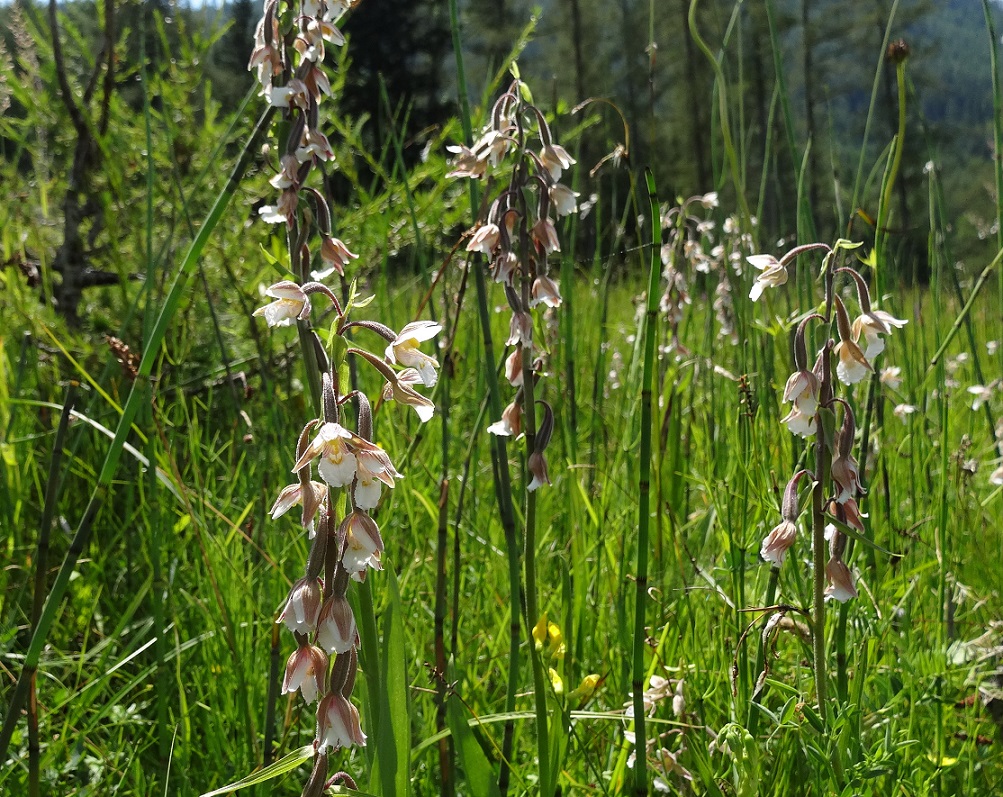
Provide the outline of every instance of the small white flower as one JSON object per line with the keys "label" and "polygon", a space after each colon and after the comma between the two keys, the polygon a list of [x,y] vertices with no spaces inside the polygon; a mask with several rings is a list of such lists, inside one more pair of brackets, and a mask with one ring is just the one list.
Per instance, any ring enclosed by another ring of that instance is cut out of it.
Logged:
{"label": "small white flower", "polygon": [[268,205],[263,205],[258,210],[259,215],[264,222],[272,224],[287,223],[287,218],[284,213],[280,212],[276,206]]}
{"label": "small white flower", "polygon": [[786,424],[790,432],[803,438],[806,438],[815,433],[816,429],[815,417],[814,413],[808,414],[801,411],[796,404],[785,417],[781,419],[781,423]]}
{"label": "small white flower", "polygon": [[788,273],[786,269],[774,256],[766,254],[748,256],[746,259],[749,263],[760,271],[750,292],[749,296],[752,301],[758,301],[766,287],[778,287],[784,285],[788,280]]}
{"label": "small white flower", "polygon": [[303,163],[315,157],[322,161],[334,160],[334,152],[326,136],[320,131],[316,129],[306,129],[301,142],[294,155],[299,163]]}
{"label": "small white flower", "polygon": [[295,583],[291,589],[284,608],[277,621],[286,625],[291,632],[304,634],[312,632],[316,627],[321,605],[321,587],[318,579],[302,578]]}
{"label": "small white flower", "polygon": [[760,555],[763,560],[771,563],[777,567],[782,566],[787,551],[793,544],[797,536],[797,525],[790,521],[785,520],[775,526],[763,541],[761,546]]}
{"label": "small white flower", "polygon": [[555,181],[560,179],[564,169],[568,168],[576,162],[561,145],[552,144],[544,146],[540,153],[540,160]]}
{"label": "small white flower", "polygon": [[1000,465],[989,477],[989,483],[998,486],[1003,486],[1003,465]]}
{"label": "small white flower", "polygon": [[288,694],[300,690],[304,699],[308,703],[313,703],[324,688],[328,672],[328,656],[318,647],[311,645],[305,645],[300,647],[290,655],[286,666],[282,688],[282,694]]}
{"label": "small white flower", "polygon": [[974,399],[972,405],[972,411],[978,411],[984,403],[988,403],[992,395],[992,386],[975,385],[968,388],[968,392],[973,395]]}
{"label": "small white flower", "polygon": [[284,155],[280,162],[281,167],[279,172],[273,177],[269,181],[273,187],[280,190],[288,188],[297,184],[298,178],[299,161],[293,155]]}
{"label": "small white flower", "polygon": [[818,379],[812,371],[802,370],[794,373],[790,376],[785,386],[783,400],[794,404],[795,408],[801,413],[807,415],[814,415],[818,404],[818,394],[819,386]]}
{"label": "small white flower", "polygon": [[375,508],[379,501],[381,493],[381,482],[392,488],[395,484],[394,477],[401,478],[401,474],[396,471],[389,458],[381,449],[371,449],[359,450],[356,455],[357,463],[357,479],[354,491],[355,504],[357,508],[367,510]]}
{"label": "small white flower", "polygon": [[418,371],[413,368],[407,368],[398,373],[395,380],[386,382],[383,389],[383,399],[387,401],[393,400],[414,408],[421,422],[425,423],[434,416],[434,405],[432,401],[418,393],[410,386],[423,381]]}
{"label": "small white flower", "polygon": [[898,390],[901,384],[901,368],[896,366],[889,366],[882,369],[880,377],[880,382],[892,390]]}
{"label": "small white flower", "polygon": [[860,492],[860,480],[858,462],[851,456],[842,457],[838,453],[833,458],[831,466],[831,476],[833,481],[838,489],[835,499],[837,503],[844,504],[853,499]]}
{"label": "small white flower", "polygon": [[554,308],[559,307],[562,301],[557,283],[552,279],[546,276],[540,276],[535,279],[531,291],[530,308],[534,307],[542,303],[549,307]]}
{"label": "small white flower", "polygon": [[487,429],[488,433],[500,436],[508,436],[517,437],[521,431],[521,405],[515,401],[505,407],[500,420],[490,425]]}
{"label": "small white flower", "polygon": [[865,356],[855,342],[841,339],[834,348],[834,353],[838,356],[837,373],[838,378],[846,385],[856,384],[864,379],[872,369]]}
{"label": "small white flower", "polygon": [[315,438],[308,446],[293,468],[293,472],[298,472],[315,458],[319,457],[318,471],[325,482],[333,487],[343,487],[351,484],[356,475],[357,461],[353,448],[372,446],[336,422],[329,422],[322,425]]}
{"label": "small white flower", "polygon": [[312,480],[304,484],[299,482],[289,485],[282,490],[269,512],[270,516],[274,520],[282,516],[295,506],[299,505],[303,506],[302,519],[302,525],[307,528],[311,539],[315,536],[314,519],[326,495],[327,486]]}
{"label": "small white flower", "polygon": [[453,170],[447,174],[447,177],[468,177],[476,179],[485,176],[487,165],[487,157],[479,155],[475,150],[463,145],[447,146],[447,150],[456,155]]}
{"label": "small white flower", "polygon": [[538,245],[547,253],[561,252],[560,244],[555,227],[551,219],[548,217],[543,218],[536,222],[531,231],[532,236]]}
{"label": "small white flower", "polygon": [[327,694],[321,701],[317,713],[317,750],[320,755],[328,749],[336,750],[354,745],[365,746],[366,736],[362,731],[358,711],[339,691]]}
{"label": "small white flower", "polygon": [[561,183],[556,183],[549,188],[550,199],[558,216],[566,216],[576,212],[577,208],[576,198],[580,195]]}
{"label": "small white flower", "polygon": [[381,556],[384,546],[378,527],[371,517],[363,512],[355,511],[344,520],[341,527],[345,536],[345,546],[342,558],[343,565],[349,573],[361,573],[370,568],[378,570],[382,569]]}
{"label": "small white flower", "polygon": [[358,636],[356,622],[350,605],[344,596],[329,598],[322,607],[317,626],[317,643],[323,647],[328,653],[342,654],[354,647]]}
{"label": "small white flower", "polygon": [[506,378],[512,386],[517,387],[522,386],[524,377],[523,370],[522,346],[516,346],[506,359],[505,364],[505,372]]}
{"label": "small white flower", "polygon": [[526,489],[531,492],[536,490],[545,485],[551,485],[547,467],[546,459],[542,453],[534,451],[528,459],[527,468],[533,476]]}
{"label": "small white flower", "polygon": [[442,330],[441,324],[430,321],[415,321],[406,325],[392,342],[386,347],[385,354],[387,361],[416,369],[425,387],[432,387],[436,384],[438,363],[436,359],[419,351],[418,347],[421,342],[429,340]]}
{"label": "small white flower", "polygon": [[893,411],[896,416],[904,423],[906,423],[909,415],[917,412],[917,408],[911,404],[901,403],[896,406]]}
{"label": "small white flower", "polygon": [[835,600],[842,603],[857,597],[857,592],[852,575],[848,568],[840,559],[830,559],[826,566],[826,575],[829,583],[825,590],[825,598]]}
{"label": "small white flower", "polygon": [[487,256],[490,257],[495,249],[498,245],[500,237],[500,228],[495,223],[488,223],[480,225],[471,237],[465,249],[470,252],[481,252]]}
{"label": "small white flower", "polygon": [[305,318],[309,315],[311,307],[309,297],[296,282],[289,281],[282,281],[271,286],[264,291],[266,295],[275,299],[272,303],[254,310],[253,316],[263,316],[270,327],[279,326],[291,326],[296,320]]}
{"label": "small white flower", "polygon": [[872,360],[885,349],[885,344],[882,336],[890,333],[892,328],[902,328],[908,320],[898,319],[885,311],[873,309],[870,313],[859,316],[853,323],[852,332],[854,342],[858,342],[862,334],[867,344],[863,354],[868,360]]}

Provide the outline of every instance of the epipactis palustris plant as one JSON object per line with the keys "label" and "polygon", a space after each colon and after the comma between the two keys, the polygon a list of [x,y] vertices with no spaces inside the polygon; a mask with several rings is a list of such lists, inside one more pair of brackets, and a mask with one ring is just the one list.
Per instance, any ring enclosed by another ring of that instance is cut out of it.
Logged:
{"label": "epipactis palustris plant", "polygon": [[493,280],[503,285],[511,314],[507,345],[512,348],[505,363],[505,377],[517,391],[500,418],[488,428],[489,433],[510,437],[526,436],[530,481],[526,487],[530,492],[550,483],[545,452],[551,438],[555,420],[549,404],[540,400],[543,416],[537,426],[534,409],[535,383],[543,371],[546,353],[534,331],[533,308],[555,309],[562,304],[558,283],[548,275],[548,256],[561,251],[555,221],[577,211],[577,194],[559,181],[564,171],[576,162],[555,140],[543,113],[530,101],[527,86],[516,78],[494,104],[488,124],[471,147],[461,145],[448,148],[456,155],[450,176],[489,180],[500,188],[470,236],[466,249],[486,255]]}
{"label": "epipactis palustris plant", "polygon": [[708,214],[718,208],[719,202],[717,192],[692,196],[671,207],[663,207],[660,213],[663,241],[660,256],[663,267],[662,277],[665,283],[665,290],[659,302],[659,310],[666,319],[669,338],[668,350],[685,357],[691,354],[680,342],[678,334],[685,307],[691,303],[690,282],[700,274],[715,276],[713,307],[720,337],[734,346],[738,341],[732,295],[732,284],[742,276],[745,254],[751,250],[752,235],[742,232],[736,217],[728,217],[720,227]]}
{"label": "epipactis palustris plant", "polygon": [[[282,693],[299,692],[308,703],[317,702],[314,767],[302,794],[317,797],[336,782],[355,789],[354,779],[343,770],[329,776],[329,752],[366,744],[360,714],[351,699],[357,671],[359,635],[347,594],[351,581],[364,581],[369,570],[380,570],[384,543],[372,512],[380,502],[383,487],[393,488],[400,476],[387,453],[374,441],[371,403],[365,393],[341,385],[338,361],[333,362],[310,323],[318,299],[334,314],[332,350],[368,364],[385,380],[381,398],[412,406],[423,423],[433,415],[434,404],[415,387],[433,388],[437,379],[437,361],[418,347],[441,331],[438,323],[416,320],[398,332],[377,321],[349,317],[364,304],[355,300],[354,285],[343,304],[323,281],[336,273],[344,280],[344,267],[357,257],[333,232],[331,206],[322,189],[308,184],[317,167],[335,158],[322,126],[321,102],[332,92],[323,64],[326,44],[342,45],[345,40],[335,24],[351,5],[344,0],[290,2],[266,0],[249,67],[256,72],[262,96],[281,111],[289,134],[279,147],[271,184],[279,193],[276,202],[260,209],[264,221],[285,225],[292,278],[276,282],[264,291],[273,301],[254,312],[272,327],[298,326],[309,373],[312,365],[319,388],[317,417],[306,423],[296,444],[291,469],[295,481],[281,491],[269,513],[275,520],[299,506],[299,524],[312,542],[303,577],[293,585],[278,620],[292,632],[297,646],[287,660]],[[381,343],[376,353],[347,340],[349,330],[363,332]],[[354,430],[347,416],[347,405],[354,406]],[[317,253],[316,270],[311,245]]]}
{"label": "epipactis palustris plant", "polygon": [[[555,329],[552,313],[544,312],[536,335],[532,311],[540,307],[553,312],[562,302],[558,285],[548,274],[548,257],[561,249],[555,221],[577,211],[577,195],[559,180],[575,160],[554,140],[548,121],[532,101],[530,90],[517,76],[495,103],[479,138],[470,145],[449,147],[456,156],[451,176],[487,181],[487,200],[467,243],[467,252],[481,252],[487,259],[492,279],[502,284],[511,313],[507,345],[511,350],[504,364],[505,376],[516,394],[487,431],[502,438],[523,436],[528,477],[525,487],[524,536],[517,541],[511,522],[508,539],[513,618],[521,603],[527,627],[533,627],[540,615],[537,597],[535,566],[536,490],[551,483],[545,454],[554,430],[554,415],[549,403],[536,400],[537,379],[543,374],[547,353],[546,333]],[[556,784],[549,751],[547,688],[541,655],[532,654],[540,787],[542,793],[551,793]],[[514,709],[518,670],[518,623],[514,623],[511,635],[511,656],[507,706]],[[507,759],[511,754],[514,724],[509,723],[504,731],[501,783],[507,783]],[[500,507],[509,505],[507,463],[496,469]],[[488,313],[482,273],[477,274],[479,312],[484,325]],[[520,553],[524,554],[524,582],[519,585],[517,576]],[[543,412],[537,423],[537,403]]]}
{"label": "epipactis palustris plant", "polygon": [[[866,532],[858,501],[865,493],[857,460],[853,456],[857,425],[849,394],[845,397],[835,395],[839,383],[848,389],[874,372],[873,360],[885,349],[884,337],[907,322],[873,307],[866,280],[854,267],[835,267],[840,253],[857,248],[860,244],[839,240],[833,248],[819,242],[795,247],[778,259],[770,254],[753,255],[747,260],[759,271],[749,297],[756,302],[767,288],[783,286],[788,280],[788,270],[800,256],[813,251],[825,251],[821,276],[824,287],[824,313],[812,312],[801,319],[794,336],[794,370],[786,382],[783,399],[791,408],[782,421],[792,433],[806,439],[815,437],[815,470],[801,469],[791,478],[785,490],[781,521],[764,539],[759,554],[777,570],[797,538],[797,522],[802,508],[797,491],[802,478],[808,475],[812,484],[812,527],[814,574],[814,640],[816,688],[821,708],[825,711],[824,618],[824,601],[829,598],[843,603],[857,596],[854,575],[844,560],[848,537],[842,529]],[[818,323],[830,330],[835,320],[836,337],[827,336],[810,367],[805,334],[810,323]],[[860,313],[852,324],[843,299],[835,292],[839,275],[846,275],[854,284]],[[843,417],[836,429],[837,405]],[[824,540],[829,540],[828,557],[824,552]],[[826,427],[824,413],[833,420]]]}

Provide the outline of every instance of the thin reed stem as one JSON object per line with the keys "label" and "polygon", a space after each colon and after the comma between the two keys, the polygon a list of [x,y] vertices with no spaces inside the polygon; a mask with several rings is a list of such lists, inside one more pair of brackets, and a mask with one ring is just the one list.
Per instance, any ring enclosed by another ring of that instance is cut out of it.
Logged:
{"label": "thin reed stem", "polygon": [[[35,558],[35,571],[30,626],[34,630],[39,620],[45,600],[51,529],[56,506],[64,446],[78,387],[77,382],[69,382],[54,440],[47,476]],[[40,793],[40,753],[38,723],[36,680],[34,675],[31,680],[28,719],[29,778],[29,797],[37,797]]]}
{"label": "thin reed stem", "polygon": [[729,116],[729,105],[726,80],[720,63],[701,36],[697,27],[696,14],[699,0],[691,0],[688,19],[690,33],[698,47],[709,60],[715,75],[722,139],[731,176],[740,210],[740,222],[744,231],[751,232],[750,227],[751,214],[745,194],[745,187],[739,168],[738,159],[732,137]]}
{"label": "thin reed stem", "polygon": [[[765,677],[764,669],[766,665],[766,658],[768,642],[765,635],[760,635],[759,645],[757,651],[755,670],[757,681],[750,701],[747,722],[747,730],[754,739],[757,734],[761,712],[758,707],[765,684],[761,687],[758,680]],[[770,572],[763,606],[772,607],[775,602],[780,570],[778,566],[772,566]]]}
{"label": "thin reed stem", "polygon": [[635,757],[633,792],[636,797],[648,794],[647,751],[644,698],[645,674],[645,652],[647,648],[645,613],[647,598],[650,498],[653,402],[652,388],[655,364],[655,343],[657,335],[657,296],[661,267],[660,255],[662,240],[662,233],[654,175],[649,167],[645,172],[652,232],[643,341],[643,361],[640,420],[638,527],[633,638],[632,682],[635,744]]}

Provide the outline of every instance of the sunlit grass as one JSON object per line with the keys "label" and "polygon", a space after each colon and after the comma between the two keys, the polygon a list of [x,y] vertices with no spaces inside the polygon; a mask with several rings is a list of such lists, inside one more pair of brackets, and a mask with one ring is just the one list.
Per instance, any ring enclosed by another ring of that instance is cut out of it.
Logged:
{"label": "sunlit grass", "polygon": [[[643,200],[632,196],[575,223],[579,229],[595,224],[601,246],[594,258],[566,254],[551,266],[574,310],[573,324],[537,325],[547,348],[547,391],[559,424],[547,456],[553,487],[537,493],[535,558],[538,611],[559,626],[565,649],[540,651],[549,678],[544,699],[555,758],[548,768],[566,794],[628,794],[625,736],[635,650],[644,671],[669,680],[646,720],[648,735],[673,752],[682,771],[663,776],[677,794],[994,794],[1003,778],[998,726],[983,703],[1000,663],[1003,488],[989,482],[1000,463],[991,428],[1003,412],[998,387],[1003,328],[992,269],[966,317],[959,315],[990,257],[959,272],[946,246],[948,222],[933,173],[930,177],[930,286],[882,273],[880,306],[910,322],[892,335],[875,368],[900,367],[900,384],[878,384],[867,427],[872,450],[861,459],[869,539],[855,543],[848,563],[858,576],[859,598],[829,613],[830,725],[817,717],[811,658],[811,542],[804,528],[778,575],[774,607],[765,607],[770,568],[757,556],[762,539],[779,517],[783,486],[809,453],[783,426],[780,396],[791,368],[790,337],[819,264],[806,257],[795,278],[754,305],[747,301],[752,274],[729,272],[737,343],[722,335],[714,307],[716,274],[687,273],[689,300],[675,326],[660,315],[652,374],[643,369],[644,268],[651,254],[623,224]],[[96,334],[70,330],[7,270],[0,354],[0,525],[5,531],[0,584],[0,673],[9,695],[25,661],[38,535],[55,434],[69,379],[81,382],[59,472],[49,561],[50,585],[93,489],[104,496],[47,640],[37,678],[40,749],[32,752],[24,720],[17,724],[0,777],[3,793],[26,794],[29,760],[37,755],[43,793],[145,795],[206,793],[311,744],[315,712],[295,696],[279,698],[271,728],[267,702],[292,643],[275,635],[275,618],[310,549],[301,528],[287,518],[272,523],[266,511],[290,477],[290,445],[311,413],[307,379],[287,337],[255,326],[248,314],[279,273],[258,247],[278,258],[282,242],[248,220],[263,179],[244,182],[200,260],[207,277],[174,295],[178,313],[150,354],[151,396],[107,488],[99,472],[133,383]],[[497,362],[486,362],[472,284],[456,322],[449,382],[449,437],[384,404],[375,408],[379,440],[405,477],[380,509],[386,566],[399,586],[411,753],[408,769],[413,794],[440,793],[440,734],[453,737],[458,794],[495,795],[506,723],[515,723],[509,794],[537,792],[539,708],[523,629],[520,668],[511,668],[511,556],[493,488],[488,373],[499,369],[509,325],[500,291],[486,305]],[[467,224],[467,195],[445,182],[444,145],[461,137],[456,123],[436,140],[437,152],[400,183],[403,161],[389,142],[368,188],[346,167],[355,200],[342,219],[367,264],[359,290],[377,296],[366,312],[398,327],[415,318],[436,271]],[[180,210],[169,231],[154,220],[157,280],[96,293],[94,324],[118,334],[140,356],[142,307],[162,307],[176,263],[196,273],[172,227],[189,229]],[[437,672],[434,629],[440,481],[447,477],[445,672]],[[651,477],[645,631],[634,633],[640,480]],[[454,318],[466,261],[455,255],[422,313]],[[372,745],[334,757],[367,790],[376,752]],[[522,525],[525,465],[518,446],[508,446],[515,520]],[[42,251],[46,228],[12,212],[0,239],[13,250],[15,225]],[[650,474],[641,466],[643,388],[654,385]],[[376,615],[385,619],[396,604],[388,572],[369,579]],[[308,765],[257,788],[257,794],[300,794]],[[784,618],[766,639],[759,705],[750,704],[764,623],[779,608]],[[846,695],[839,695],[834,636],[845,623]],[[183,211],[206,213],[214,192],[195,181]],[[364,148],[356,128],[341,122],[346,165]],[[850,391],[859,421],[868,411],[866,381]],[[721,229],[732,208],[726,195],[706,216]],[[175,183],[164,180],[161,206],[182,208]],[[447,731],[438,731],[436,690],[448,697]],[[986,407],[972,408],[976,384],[994,384]],[[362,370],[360,388],[376,396],[382,380]],[[595,694],[577,690],[588,675],[600,676]],[[369,680],[359,677],[359,705],[367,707]],[[175,167],[161,151],[155,162],[169,174]],[[811,227],[798,197],[799,227]]]}

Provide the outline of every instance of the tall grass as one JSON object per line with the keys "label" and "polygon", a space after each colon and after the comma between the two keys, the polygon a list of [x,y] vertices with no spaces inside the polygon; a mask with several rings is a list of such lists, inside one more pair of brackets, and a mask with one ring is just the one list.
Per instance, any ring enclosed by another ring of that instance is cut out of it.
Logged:
{"label": "tall grass", "polygon": [[[335,755],[331,765],[356,772],[361,794],[642,794],[662,781],[673,794],[995,794],[1003,780],[1003,760],[991,700],[998,700],[1002,489],[988,479],[996,467],[1000,391],[976,411],[967,388],[999,379],[999,357],[985,347],[1003,340],[999,247],[961,273],[952,256],[951,218],[935,169],[928,175],[929,287],[898,278],[893,233],[877,233],[881,301],[911,322],[890,338],[873,381],[855,392],[867,531],[847,547],[860,595],[810,629],[817,577],[806,565],[817,542],[802,534],[779,569],[757,557],[760,542],[779,515],[784,483],[813,453],[779,423],[793,331],[818,271],[805,257],[796,279],[750,306],[751,269],[702,272],[682,259],[689,298],[676,325],[652,317],[661,294],[660,209],[623,190],[642,164],[577,164],[579,202],[598,192],[590,217],[565,224],[564,233],[595,226],[595,251],[578,241],[550,264],[573,313],[545,344],[558,426],[548,453],[552,486],[524,499],[522,447],[484,432],[503,410],[498,377],[507,325],[481,264],[459,257],[456,238],[482,210],[481,188],[448,187],[445,144],[470,139],[489,107],[469,107],[458,4],[451,0],[461,117],[432,138],[429,158],[407,170],[401,119],[385,97],[391,131],[381,150],[367,153],[348,122],[338,154],[354,198],[340,221],[373,268],[360,283],[374,317],[409,320],[424,310],[446,322],[448,360],[436,398],[442,424],[386,423],[386,405],[374,407],[381,443],[406,476],[385,513],[386,572],[368,580],[358,600],[377,618],[363,628],[363,727],[394,726],[398,735]],[[147,140],[139,231],[124,247],[147,267],[148,281],[100,299],[124,311],[109,330],[135,345],[134,373],[120,366],[95,335],[68,329],[7,269],[0,353],[0,514],[7,565],[0,572],[0,673],[5,680],[0,793],[199,795],[235,782],[260,794],[300,794],[311,755],[315,712],[296,697],[279,697],[274,618],[309,551],[304,535],[268,520],[267,510],[289,467],[287,443],[312,405],[310,379],[285,339],[246,324],[279,247],[242,200],[265,195],[264,179],[246,173],[271,116],[215,123],[205,147],[243,141],[212,201],[207,186],[180,174],[151,105],[133,134]],[[752,230],[745,189],[773,179],[748,163],[740,87],[728,84],[730,46],[712,54],[719,32],[700,31],[717,76],[719,157],[720,207],[706,211],[718,243],[727,217]],[[880,200],[879,228],[885,225],[901,138],[875,161],[873,101],[849,206]],[[782,79],[775,105],[785,136],[763,162],[806,160]],[[5,255],[21,235],[45,252],[45,226],[2,208]],[[719,280],[730,288],[738,343],[723,334],[713,304]],[[564,648],[534,645],[533,629],[545,613]],[[628,220],[643,214],[656,243],[634,241]],[[793,227],[813,230],[812,210],[799,194]],[[421,269],[392,268],[412,245]],[[32,188],[27,201],[37,208],[56,183]],[[380,380],[360,370],[359,388],[376,395]],[[585,123],[569,132],[569,149],[592,134]],[[901,367],[901,384],[879,379],[881,368]],[[789,68],[774,36],[778,78]],[[365,186],[353,170],[366,160],[370,168]],[[185,235],[188,254],[171,257]],[[184,216],[206,216],[188,231]]]}

